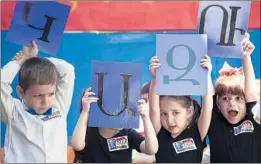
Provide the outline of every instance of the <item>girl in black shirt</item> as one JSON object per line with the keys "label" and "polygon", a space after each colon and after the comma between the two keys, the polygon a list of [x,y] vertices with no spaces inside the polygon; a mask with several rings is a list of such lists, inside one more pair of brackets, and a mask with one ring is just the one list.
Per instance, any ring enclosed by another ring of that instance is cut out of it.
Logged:
{"label": "girl in black shirt", "polygon": [[249,41],[249,34],[246,33],[242,43],[243,54],[242,59],[243,69],[235,69],[230,67],[226,62],[223,67],[219,72],[221,76],[217,79],[215,89],[217,95],[213,97],[216,102],[213,111],[211,123],[209,130],[210,148],[210,161],[216,163],[261,163],[261,126],[254,119],[251,111],[257,100],[257,93],[255,81],[255,75],[250,56],[254,49],[254,45]]}
{"label": "girl in black shirt", "polygon": [[210,59],[207,55],[205,58],[201,60],[201,66],[208,70],[208,94],[205,96],[203,96],[203,105],[200,112],[200,107],[195,100],[194,100],[189,96],[160,96],[156,95],[156,70],[160,66],[158,57],[152,57],[150,64],[150,71],[153,78],[151,82],[151,86],[149,95],[150,107],[150,116],[158,139],[159,145],[159,149],[156,155],[156,162],[163,163],[201,163],[202,158],[203,150],[205,146],[204,140],[208,130],[210,124],[211,116],[211,111],[213,107],[213,86],[211,80],[211,73],[212,67]]}

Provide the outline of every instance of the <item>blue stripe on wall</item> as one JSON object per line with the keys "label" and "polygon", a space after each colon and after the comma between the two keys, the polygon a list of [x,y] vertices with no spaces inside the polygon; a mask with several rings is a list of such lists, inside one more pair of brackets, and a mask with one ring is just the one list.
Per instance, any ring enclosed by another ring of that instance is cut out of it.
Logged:
{"label": "blue stripe on wall", "polygon": [[[74,93],[72,101],[71,109],[68,115],[67,122],[68,120],[68,135],[71,136],[79,115],[78,106],[79,97],[84,88],[88,87],[90,83],[91,60],[113,61],[126,62],[134,62],[143,64],[143,82],[149,81],[151,77],[148,70],[148,64],[151,57],[155,55],[155,33],[141,33],[138,35],[132,35],[124,33],[104,34],[82,33],[65,33],[57,57],[62,58],[71,63],[75,66],[76,73],[76,77]],[[21,47],[5,40],[7,32],[3,31],[1,36],[2,48],[1,52],[2,56],[1,65],[5,65]],[[257,46],[252,56],[253,63],[256,75],[256,78],[260,78],[260,30],[250,30],[251,40]],[[240,59],[232,59],[212,58],[213,70],[213,81],[218,77],[218,70],[223,66],[224,61],[228,61],[229,64],[235,67],[240,67],[241,63]],[[4,123],[2,121],[1,128],[1,146],[3,146],[4,141],[5,127]],[[13,89],[17,84],[17,80],[16,78],[12,85]],[[50,56],[40,52],[39,56]],[[17,96],[15,92],[12,96]],[[193,32],[185,32],[188,33],[195,33]]]}

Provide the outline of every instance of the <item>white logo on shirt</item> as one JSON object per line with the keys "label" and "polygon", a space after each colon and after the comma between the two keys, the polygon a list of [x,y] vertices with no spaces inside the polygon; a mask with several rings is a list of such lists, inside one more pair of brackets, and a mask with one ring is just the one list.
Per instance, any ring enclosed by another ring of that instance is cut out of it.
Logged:
{"label": "white logo on shirt", "polygon": [[240,125],[236,127],[234,127],[234,134],[235,136],[242,133],[249,133],[254,131],[254,127],[251,121],[249,120],[244,121],[241,125]]}
{"label": "white logo on shirt", "polygon": [[127,149],[129,148],[128,141],[128,137],[126,136],[120,136],[122,137],[110,138],[112,139],[107,139],[108,147],[110,152],[120,150]]}
{"label": "white logo on shirt", "polygon": [[42,119],[43,121],[47,121],[58,117],[61,117],[61,115],[59,111],[55,111],[57,112],[52,113],[52,115],[43,117]]}
{"label": "white logo on shirt", "polygon": [[197,149],[197,148],[193,139],[194,138],[186,138],[188,139],[184,139],[180,141],[178,141],[173,143],[173,146],[177,154],[193,150]]}

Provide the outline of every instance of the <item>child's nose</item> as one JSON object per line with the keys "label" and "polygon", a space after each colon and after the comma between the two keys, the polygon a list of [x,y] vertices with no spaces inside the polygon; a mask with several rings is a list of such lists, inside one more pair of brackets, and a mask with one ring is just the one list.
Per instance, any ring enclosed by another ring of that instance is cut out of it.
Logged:
{"label": "child's nose", "polygon": [[174,121],[172,116],[168,116],[167,120],[168,122],[168,124],[172,124]]}
{"label": "child's nose", "polygon": [[235,104],[235,100],[231,99],[229,102],[230,106],[234,106]]}
{"label": "child's nose", "polygon": [[47,105],[49,100],[48,101],[48,97],[46,96],[44,96],[42,100],[42,105]]}

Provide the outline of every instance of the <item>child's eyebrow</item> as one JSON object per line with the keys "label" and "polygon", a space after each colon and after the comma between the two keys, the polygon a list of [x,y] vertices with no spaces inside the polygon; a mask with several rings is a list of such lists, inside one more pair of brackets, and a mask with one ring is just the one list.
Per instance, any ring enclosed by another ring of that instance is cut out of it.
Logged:
{"label": "child's eyebrow", "polygon": [[[174,112],[172,111],[176,112],[180,112],[179,111],[178,109],[170,109],[169,111]],[[160,112],[165,112],[167,111],[160,110]]]}
{"label": "child's eyebrow", "polygon": [[32,93],[36,95],[36,94],[40,95],[39,94],[43,95],[48,94],[52,94],[56,92],[56,89],[55,91],[49,92],[48,93],[36,92]]}

